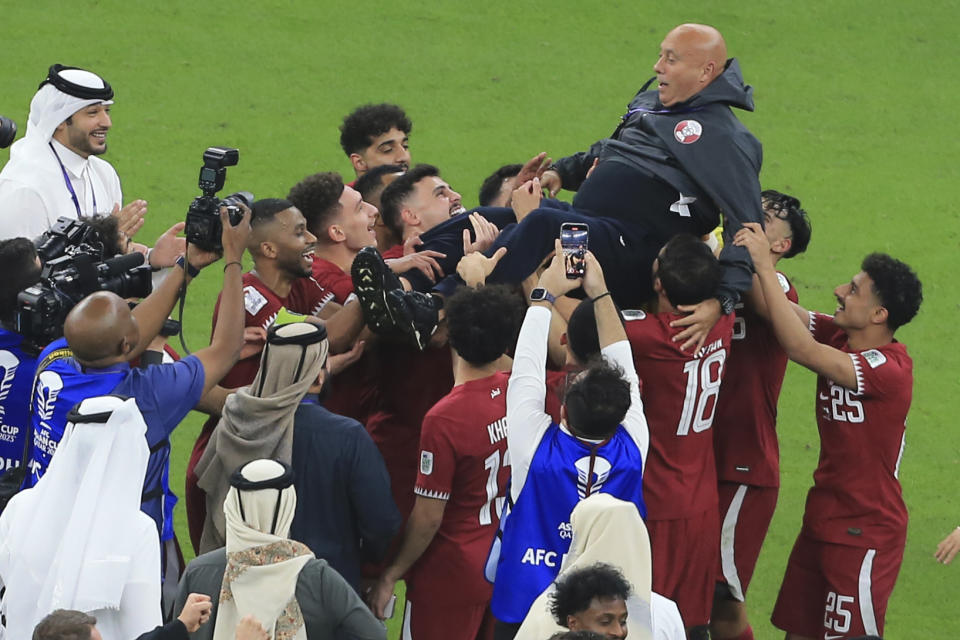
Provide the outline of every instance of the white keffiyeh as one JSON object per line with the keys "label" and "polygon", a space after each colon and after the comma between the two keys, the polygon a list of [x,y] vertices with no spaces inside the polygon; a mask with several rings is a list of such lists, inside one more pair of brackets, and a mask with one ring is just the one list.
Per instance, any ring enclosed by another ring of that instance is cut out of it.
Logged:
{"label": "white keffiyeh", "polygon": [[149,453],[145,437],[146,425],[134,400],[107,396],[87,399],[79,405],[80,417],[69,423],[47,471],[35,487],[15,495],[0,517],[0,579],[7,589],[2,604],[7,623],[7,638],[29,638],[37,622],[56,609],[75,609],[98,617],[98,628],[105,640],[132,638],[160,624],[160,546],[155,523],[139,509]]}

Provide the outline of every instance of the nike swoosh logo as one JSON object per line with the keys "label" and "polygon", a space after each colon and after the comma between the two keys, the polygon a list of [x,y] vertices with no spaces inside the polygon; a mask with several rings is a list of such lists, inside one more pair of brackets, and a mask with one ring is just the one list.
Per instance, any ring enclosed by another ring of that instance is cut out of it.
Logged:
{"label": "nike swoosh logo", "polygon": [[[819,399],[825,401],[829,399],[829,396],[821,393],[819,395]],[[841,636],[831,636],[829,637],[825,637],[825,640],[831,640],[833,639],[843,637]]]}
{"label": "nike swoosh logo", "polygon": [[841,633],[841,635],[835,635],[825,634],[824,636],[824,640],[835,640],[840,639],[844,637]]}

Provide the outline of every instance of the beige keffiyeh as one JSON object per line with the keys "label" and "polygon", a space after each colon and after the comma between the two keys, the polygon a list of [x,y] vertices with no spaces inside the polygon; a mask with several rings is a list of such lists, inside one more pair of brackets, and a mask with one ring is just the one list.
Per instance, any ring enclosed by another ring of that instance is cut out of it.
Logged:
{"label": "beige keffiyeh", "polygon": [[[214,640],[233,640],[237,625],[243,616],[252,615],[260,622],[274,640],[307,640],[303,616],[295,596],[297,579],[301,570],[314,556],[310,549],[301,543],[287,539],[296,507],[296,493],[292,484],[282,489],[270,488],[250,490],[230,488],[223,506],[227,524],[226,537],[227,564],[222,583],[214,631]],[[265,483],[283,476],[289,469],[274,460],[256,460],[243,466],[239,473],[249,483]]]}
{"label": "beige keffiyeh", "polygon": [[294,417],[300,402],[317,379],[327,359],[328,345],[324,328],[308,323],[293,323],[272,328],[262,354],[260,369],[251,386],[242,388],[227,398],[222,417],[212,434],[206,449],[196,467],[198,486],[206,492],[207,513],[200,544],[200,554],[224,546],[226,525],[222,508],[229,488],[229,473],[251,460],[267,458],[289,463],[291,459]]}

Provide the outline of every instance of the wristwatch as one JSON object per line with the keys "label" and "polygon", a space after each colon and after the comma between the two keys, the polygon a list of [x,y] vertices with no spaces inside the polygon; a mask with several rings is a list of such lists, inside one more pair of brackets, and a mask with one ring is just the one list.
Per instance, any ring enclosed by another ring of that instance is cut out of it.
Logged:
{"label": "wristwatch", "polygon": [[201,270],[187,262],[185,256],[181,255],[176,261],[176,265],[183,269],[186,274],[191,278],[196,278],[199,274]]}
{"label": "wristwatch", "polygon": [[545,301],[551,304],[551,305],[555,303],[556,297],[551,294],[543,287],[538,287],[531,290],[530,299],[533,302],[540,302]]}
{"label": "wristwatch", "polygon": [[716,298],[720,304],[721,310],[723,315],[727,315],[731,314],[734,310],[737,301],[730,297],[726,295],[721,294],[716,296]]}

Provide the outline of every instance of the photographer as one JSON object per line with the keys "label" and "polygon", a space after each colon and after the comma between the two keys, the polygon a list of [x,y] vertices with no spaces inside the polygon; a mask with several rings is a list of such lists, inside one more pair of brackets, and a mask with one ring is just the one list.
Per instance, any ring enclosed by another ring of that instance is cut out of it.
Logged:
{"label": "photographer", "polygon": [[243,295],[241,281],[241,260],[250,231],[250,212],[244,205],[242,218],[236,227],[230,224],[226,208],[221,209],[224,280],[220,307],[230,312],[219,314],[214,338],[209,346],[175,363],[131,370],[129,362],[140,355],[158,333],[177,300],[181,287],[199,273],[199,269],[217,260],[220,255],[188,245],[188,251],[162,283],[132,311],[121,297],[105,290],[87,296],[68,313],[64,325],[64,337],[51,343],[40,355],[32,405],[33,441],[26,486],[32,486],[43,474],[63,433],[69,408],[82,399],[94,395],[113,394],[135,398],[147,424],[146,434],[150,455],[142,498],[142,510],[155,520],[164,546],[173,539],[172,512],[177,497],[168,488],[170,433],[208,390],[212,389],[238,359],[243,343]]}
{"label": "photographer", "polygon": [[34,244],[25,238],[15,238],[0,241],[0,272],[7,275],[0,280],[0,372],[0,472],[4,472],[21,466],[30,415],[28,401],[36,367],[36,352],[24,344],[24,337],[15,331],[14,318],[17,307],[17,295],[23,289],[36,283],[40,278],[40,265]]}

